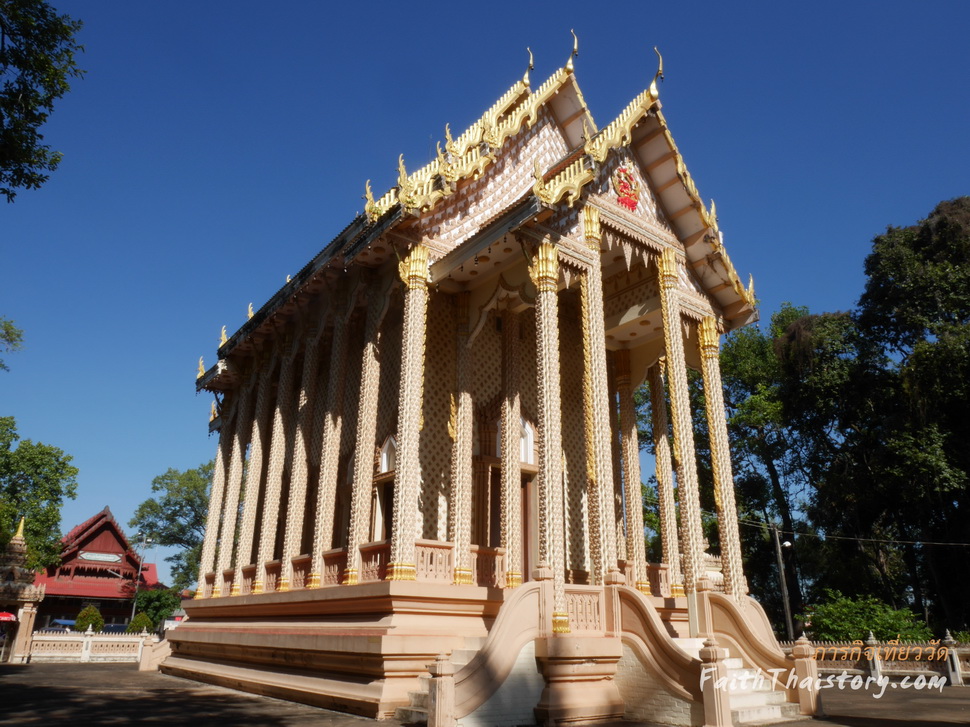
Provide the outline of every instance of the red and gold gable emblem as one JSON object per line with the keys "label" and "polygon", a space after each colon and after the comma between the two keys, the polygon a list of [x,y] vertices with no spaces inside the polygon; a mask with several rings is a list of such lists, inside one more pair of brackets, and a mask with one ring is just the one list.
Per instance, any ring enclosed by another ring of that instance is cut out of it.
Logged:
{"label": "red and gold gable emblem", "polygon": [[612,178],[613,187],[617,197],[617,202],[631,211],[635,211],[639,201],[640,193],[639,185],[637,184],[629,167],[621,166],[616,169]]}

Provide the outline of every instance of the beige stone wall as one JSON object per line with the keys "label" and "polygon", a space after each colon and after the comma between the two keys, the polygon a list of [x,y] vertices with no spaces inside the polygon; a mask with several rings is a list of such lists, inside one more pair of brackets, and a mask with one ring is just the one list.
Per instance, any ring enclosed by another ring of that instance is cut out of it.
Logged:
{"label": "beige stone wall", "polygon": [[545,685],[543,677],[537,668],[535,656],[535,642],[530,641],[521,649],[511,672],[504,682],[483,704],[470,714],[458,720],[458,727],[512,727],[536,723],[533,709],[538,702]]}
{"label": "beige stone wall", "polygon": [[628,645],[623,644],[623,655],[617,665],[616,683],[625,705],[624,718],[628,720],[653,722],[686,727],[703,724],[703,705],[697,702],[686,701],[667,690],[663,683],[654,673],[652,668],[642,662]]}

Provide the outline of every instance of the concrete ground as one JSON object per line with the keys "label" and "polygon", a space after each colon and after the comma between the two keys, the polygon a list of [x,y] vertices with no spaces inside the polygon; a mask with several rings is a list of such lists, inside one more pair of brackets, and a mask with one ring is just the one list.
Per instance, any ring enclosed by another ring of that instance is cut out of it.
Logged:
{"label": "concrete ground", "polygon": [[[309,725],[331,727],[399,727],[401,723],[394,720],[380,722],[193,682],[153,672],[138,672],[133,664],[33,664],[24,666],[0,665],[0,725],[64,724],[105,725],[153,724],[232,727],[241,723],[255,727]],[[952,725],[970,725],[970,687],[946,687],[941,691],[896,688],[887,689],[879,700],[871,692],[829,689],[821,694],[827,717],[791,724],[812,727],[944,727]],[[636,727],[634,723],[625,722],[623,727]]]}

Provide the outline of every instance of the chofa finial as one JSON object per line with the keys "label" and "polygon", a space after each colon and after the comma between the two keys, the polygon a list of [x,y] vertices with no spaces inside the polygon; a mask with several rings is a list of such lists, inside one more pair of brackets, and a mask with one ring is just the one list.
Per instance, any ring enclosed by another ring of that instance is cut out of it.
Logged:
{"label": "chofa finial", "polygon": [[219,344],[220,347],[226,343],[228,339],[227,340],[226,326],[224,325],[221,330]]}
{"label": "chofa finial", "polygon": [[248,305],[247,312],[247,319],[252,319],[250,318],[254,317],[253,305],[251,301]]}
{"label": "chofa finial", "polygon": [[650,86],[650,92],[654,99],[659,98],[659,92],[657,86],[657,80],[664,81],[663,60],[661,53],[655,45],[654,50],[658,58],[658,69]]}
{"label": "chofa finial", "polygon": [[570,30],[574,40],[572,52],[566,65],[566,70],[570,72],[574,70],[573,58],[578,56],[578,38],[574,30]]}
{"label": "chofa finial", "polygon": [[200,356],[198,363],[197,379],[202,377],[204,375],[205,371],[203,356]]}
{"label": "chofa finial", "polygon": [[530,82],[529,74],[534,68],[534,60],[533,55],[531,49],[527,46],[527,51],[529,55],[529,63],[526,71],[524,75],[523,80],[524,85],[529,86]]}

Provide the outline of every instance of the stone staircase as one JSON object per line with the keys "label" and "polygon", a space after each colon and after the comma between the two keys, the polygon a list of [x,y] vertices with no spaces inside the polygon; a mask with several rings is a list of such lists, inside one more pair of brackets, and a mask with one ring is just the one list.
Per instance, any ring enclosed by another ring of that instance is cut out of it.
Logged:
{"label": "stone staircase", "polygon": [[[409,692],[409,706],[397,708],[395,715],[396,719],[406,724],[426,724],[428,720],[430,683],[431,677],[427,674],[419,677],[418,689]],[[451,661],[455,667],[456,672],[468,663],[474,658],[485,641],[484,637],[478,639],[474,638],[466,638],[465,648],[454,650],[451,655]]]}
{"label": "stone staircase", "polygon": [[[798,704],[787,702],[785,691],[772,689],[771,675],[765,675],[762,680],[757,679],[758,671],[754,669],[746,669],[740,658],[727,658],[724,662],[727,669],[729,680],[735,680],[729,693],[732,721],[734,725],[765,725],[801,721],[809,719],[800,713]],[[676,638],[676,642],[687,654],[699,659],[699,652],[703,645],[704,639],[696,638]]]}

